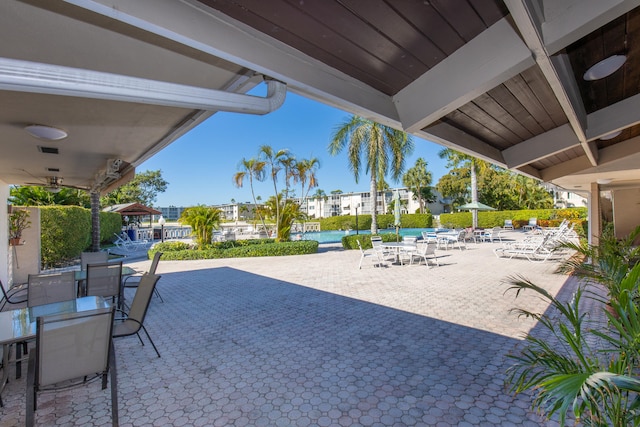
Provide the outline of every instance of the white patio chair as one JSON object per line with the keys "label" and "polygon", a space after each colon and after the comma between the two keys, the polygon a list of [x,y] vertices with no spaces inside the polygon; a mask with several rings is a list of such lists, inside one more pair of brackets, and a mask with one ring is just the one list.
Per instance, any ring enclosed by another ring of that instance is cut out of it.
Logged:
{"label": "white patio chair", "polygon": [[483,240],[486,241],[494,242],[497,240],[501,242],[502,242],[502,238],[501,234],[503,230],[501,227],[493,227],[492,229],[488,230],[486,230],[483,236]]}
{"label": "white patio chair", "polygon": [[359,240],[356,240],[360,251],[361,255],[359,262],[358,268],[361,269],[364,258],[370,258],[374,264],[374,268],[382,265],[382,261],[379,256],[375,249],[368,250],[364,250]]}
{"label": "white patio chair", "polygon": [[502,228],[506,230],[514,230],[514,228],[513,223],[511,219],[505,219],[504,222],[504,224]]}
{"label": "white patio chair", "polygon": [[428,260],[431,259],[435,262],[438,267],[439,263],[436,253],[435,254],[436,248],[436,244],[422,243],[417,245],[417,251],[412,255],[411,262],[412,265],[413,261],[413,257],[419,257],[418,264],[419,264],[421,259],[424,259],[426,267],[429,268],[429,264]]}
{"label": "white patio chair", "polygon": [[537,218],[530,218],[528,224],[522,227],[524,231],[531,231],[537,228]]}

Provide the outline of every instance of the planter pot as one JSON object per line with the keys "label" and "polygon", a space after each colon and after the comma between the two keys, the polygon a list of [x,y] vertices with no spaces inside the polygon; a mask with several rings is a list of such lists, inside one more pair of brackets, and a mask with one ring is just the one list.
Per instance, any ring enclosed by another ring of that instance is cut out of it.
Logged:
{"label": "planter pot", "polygon": [[12,246],[17,246],[22,245],[21,240],[20,238],[12,238],[9,240],[9,244]]}

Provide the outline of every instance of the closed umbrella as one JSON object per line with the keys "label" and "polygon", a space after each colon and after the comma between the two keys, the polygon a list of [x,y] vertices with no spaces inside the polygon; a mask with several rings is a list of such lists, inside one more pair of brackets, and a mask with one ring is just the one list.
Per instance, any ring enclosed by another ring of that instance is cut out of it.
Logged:
{"label": "closed umbrella", "polygon": [[397,241],[399,241],[399,228],[401,225],[401,213],[400,198],[399,194],[397,190],[396,189],[393,196],[394,208],[394,225],[396,229],[396,233]]}
{"label": "closed umbrella", "polygon": [[[496,210],[496,209],[487,205],[483,204],[479,202],[471,202],[473,203],[469,203],[459,206],[458,209],[463,210],[469,210],[474,211],[472,210],[481,211],[492,211]],[[476,217],[474,215],[474,223],[472,224],[474,229],[478,228],[477,227]]]}

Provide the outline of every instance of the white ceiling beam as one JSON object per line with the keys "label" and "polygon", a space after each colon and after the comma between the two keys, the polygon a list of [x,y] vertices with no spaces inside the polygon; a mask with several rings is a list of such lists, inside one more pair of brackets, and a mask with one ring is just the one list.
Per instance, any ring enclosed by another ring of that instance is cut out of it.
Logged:
{"label": "white ceiling beam", "polygon": [[580,145],[571,127],[566,124],[541,134],[501,151],[508,168],[519,168],[527,164],[571,148]]}
{"label": "white ceiling beam", "polygon": [[266,114],[279,108],[284,102],[286,95],[286,85],[276,81],[267,81],[268,88],[266,97],[260,97],[191,86],[76,68],[4,58],[0,58],[0,89],[21,92],[39,93],[95,99],[100,99],[212,111],[225,111],[252,114]]}
{"label": "white ceiling beam", "polygon": [[541,180],[542,178],[539,170],[531,166],[526,165],[519,168],[513,169],[511,169],[523,175],[528,176],[535,179]]}
{"label": "white ceiling beam", "polygon": [[553,55],[572,43],[591,33],[616,18],[639,6],[637,0],[544,0],[544,21],[542,28],[543,40],[549,55]]}
{"label": "white ceiling beam", "polygon": [[541,178],[545,182],[550,182],[556,179],[581,172],[592,167],[591,161],[584,155],[579,157],[578,157],[547,168],[540,171]]}
{"label": "white ceiling beam", "polygon": [[529,50],[506,19],[502,19],[469,42],[403,89],[392,98],[398,112],[403,128],[410,133],[416,132],[476,98],[480,95],[518,74],[533,65],[534,61]]}
{"label": "white ceiling beam", "polygon": [[500,166],[505,167],[505,162],[499,150],[489,145],[477,138],[446,123],[441,122],[413,134],[420,137],[470,155],[487,161]]}
{"label": "white ceiling beam", "polygon": [[[394,127],[401,127],[397,112],[389,96],[278,41],[194,0],[137,0],[133,2],[129,0],[64,0],[67,2],[181,44],[241,66],[286,83],[289,89],[303,95]],[[171,19],[178,15],[182,19]]]}
{"label": "white ceiling beam", "polygon": [[590,140],[594,140],[608,134],[640,123],[640,95],[635,95],[605,108],[594,112],[588,115],[587,138]]}
{"label": "white ceiling beam", "polygon": [[[531,3],[524,0],[504,0],[511,14],[527,45],[532,51],[537,63],[555,95],[581,145],[592,166],[598,165],[597,152],[588,144],[585,131],[586,125],[586,116],[581,102],[577,102],[576,96],[570,88],[568,93],[564,84],[572,78],[569,63],[561,58],[556,63],[562,68],[556,70],[543,43],[539,31],[541,18],[539,9],[530,7]],[[544,29],[545,21],[541,25]]]}

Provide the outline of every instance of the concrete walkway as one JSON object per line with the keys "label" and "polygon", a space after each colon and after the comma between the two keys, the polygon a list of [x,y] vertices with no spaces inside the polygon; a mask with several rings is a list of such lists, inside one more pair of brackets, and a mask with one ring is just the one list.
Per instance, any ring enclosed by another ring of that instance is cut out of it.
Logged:
{"label": "concrete walkway", "polygon": [[[503,281],[507,276],[521,274],[556,294],[571,296],[571,281],[565,286],[566,276],[553,274],[556,263],[532,263],[525,260],[497,259],[491,250],[500,243],[468,244],[466,250],[439,251],[441,266],[428,269],[424,264],[377,268],[366,261],[358,271],[359,251],[343,251],[339,245],[322,246],[317,255],[176,262],[161,261],[157,272],[162,275],[158,288],[166,302],[153,298],[145,324],[163,357],[158,359],[150,345],[141,346],[135,337],[116,339],[120,426],[488,426],[551,426],[531,410],[531,396],[508,394],[504,382],[508,361],[506,355],[521,343],[522,334],[536,326],[507,312],[516,304]],[[82,426],[111,424],[109,392],[95,382],[88,386],[41,396],[36,420],[38,425]],[[24,378],[11,381],[2,396],[6,406],[0,410],[0,426],[24,425],[25,387]],[[517,305],[544,312],[546,308],[536,297],[519,297]],[[131,266],[146,271],[151,261],[132,261]],[[523,234],[514,231],[508,237],[519,240]]]}

